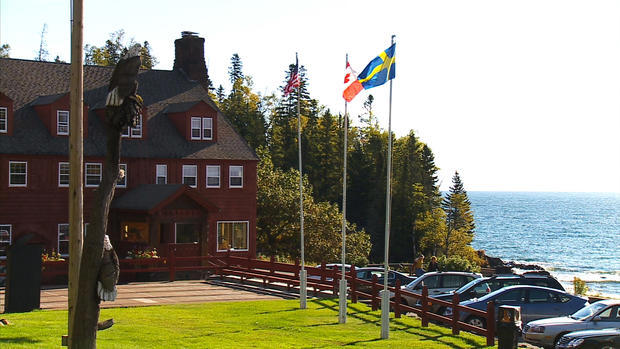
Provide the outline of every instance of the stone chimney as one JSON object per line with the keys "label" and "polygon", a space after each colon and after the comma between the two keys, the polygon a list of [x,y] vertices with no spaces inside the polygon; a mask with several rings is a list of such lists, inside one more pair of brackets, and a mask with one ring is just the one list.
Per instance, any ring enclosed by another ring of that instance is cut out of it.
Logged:
{"label": "stone chimney", "polygon": [[209,79],[205,61],[204,48],[205,39],[197,36],[197,33],[188,31],[183,31],[180,39],[175,40],[175,58],[173,70],[180,70],[191,80],[197,81],[204,85],[205,87],[209,85]]}

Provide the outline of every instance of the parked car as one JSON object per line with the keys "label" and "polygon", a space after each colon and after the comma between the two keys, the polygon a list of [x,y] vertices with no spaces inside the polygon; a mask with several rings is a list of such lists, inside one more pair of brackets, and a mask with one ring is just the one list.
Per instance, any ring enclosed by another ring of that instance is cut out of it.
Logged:
{"label": "parked car", "polygon": [[[587,305],[588,299],[581,297],[572,295],[555,289],[537,286],[523,285],[505,287],[493,292],[481,298],[460,302],[461,305],[484,311],[487,309],[487,304],[491,301],[495,301],[495,315],[500,305],[505,305],[520,306],[521,310],[521,318],[523,323],[544,318],[560,316],[571,314]],[[460,320],[475,326],[486,328],[486,320],[478,316],[463,310],[460,311]],[[445,316],[452,316],[452,308],[448,307],[444,313]]]}
{"label": "parked car", "polygon": [[555,348],[560,349],[616,349],[620,348],[620,328],[608,328],[610,329],[594,330],[588,330],[572,332],[563,336],[557,344]]}
{"label": "parked car", "polygon": [[[330,271],[336,268],[338,272],[340,272],[342,268],[342,264],[340,263],[327,263],[329,264],[325,264],[325,269]],[[321,278],[320,276],[316,275],[308,275],[308,279],[316,280],[320,280]],[[349,272],[351,267],[351,265],[347,264],[344,265],[345,269],[345,273]],[[327,277],[326,276],[325,281],[332,281],[332,277]],[[320,264],[315,267],[321,269],[322,265]]]}
{"label": "parked car", "polygon": [[620,327],[620,300],[603,300],[591,304],[586,307],[581,309],[569,316],[549,318],[530,322],[525,325],[523,331],[523,338],[528,342],[535,345],[552,348],[555,343],[559,341],[562,335],[575,331],[584,330],[596,330],[613,327]]}
{"label": "parked car", "polygon": [[[465,272],[429,272],[420,276],[405,286],[404,290],[415,293],[421,294],[424,286],[427,286],[429,296],[433,296],[445,293],[454,290],[475,279],[481,278],[480,274]],[[408,305],[415,305],[418,301],[418,299],[410,296],[402,295],[401,300],[402,303]]]}
{"label": "parked car", "polygon": [[[382,285],[384,281],[383,276],[384,272],[384,268],[378,267],[366,267],[362,268],[356,269],[356,278],[367,281],[371,281],[375,274],[378,278],[378,282]],[[388,270],[388,284],[390,287],[394,287],[396,283],[396,280],[400,280],[402,285],[406,285],[413,281],[415,278],[393,270]],[[366,292],[370,291],[370,286],[364,285],[359,285],[357,289],[362,292]]]}
{"label": "parked car", "polygon": [[[530,285],[547,287],[557,289],[563,291],[565,290],[561,284],[552,276],[548,273],[526,273],[521,275],[511,274],[496,275],[491,277],[486,277],[475,279],[454,291],[438,295],[432,297],[446,301],[451,301],[455,293],[459,295],[459,301],[463,301],[482,297],[489,293],[508,286],[521,285]],[[440,314],[445,310],[445,306],[433,304],[431,311]]]}

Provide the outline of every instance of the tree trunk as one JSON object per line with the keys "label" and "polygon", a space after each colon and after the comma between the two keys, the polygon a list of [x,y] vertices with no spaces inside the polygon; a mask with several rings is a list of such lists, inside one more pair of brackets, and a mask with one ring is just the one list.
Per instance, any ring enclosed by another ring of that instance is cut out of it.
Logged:
{"label": "tree trunk", "polygon": [[99,271],[103,254],[103,240],[107,227],[107,221],[110,205],[113,198],[116,185],[119,178],[119,166],[121,142],[121,133],[113,128],[106,121],[107,143],[107,151],[103,169],[102,180],[96,192],[92,213],[90,219],[88,232],[85,236],[78,283],[79,292],[77,296],[75,320],[73,325],[71,343],[71,348],[96,348],[97,324],[100,310],[98,297],[96,291]]}

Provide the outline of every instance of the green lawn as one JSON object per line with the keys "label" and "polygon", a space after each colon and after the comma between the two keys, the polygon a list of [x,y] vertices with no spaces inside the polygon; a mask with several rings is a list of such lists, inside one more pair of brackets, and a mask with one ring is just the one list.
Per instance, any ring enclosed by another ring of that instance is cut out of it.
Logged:
{"label": "green lawn", "polygon": [[[453,336],[449,329],[433,325],[423,328],[418,320],[404,316],[399,319],[391,318],[390,340],[380,340],[380,311],[372,311],[366,305],[349,303],[347,324],[338,324],[338,300],[320,299],[309,301],[307,310],[299,310],[299,300],[243,302],[105,309],[101,313],[101,319],[114,318],[115,324],[112,328],[98,332],[98,348],[331,348],[344,346],[366,348],[485,348],[485,338],[462,332],[460,336]],[[61,334],[66,334],[67,311],[35,311],[30,313],[0,314],[0,318],[5,318],[12,322],[11,326],[0,327],[0,348],[49,348],[60,347]]]}

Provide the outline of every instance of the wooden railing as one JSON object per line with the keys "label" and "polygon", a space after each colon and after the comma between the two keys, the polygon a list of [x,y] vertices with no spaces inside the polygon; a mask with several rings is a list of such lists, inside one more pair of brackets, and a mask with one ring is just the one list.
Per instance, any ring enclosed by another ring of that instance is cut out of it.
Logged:
{"label": "wooden railing", "polygon": [[[141,273],[168,273],[168,281],[175,281],[177,271],[207,271],[222,278],[226,276],[235,276],[243,283],[250,279],[262,281],[263,288],[278,284],[286,286],[287,290],[299,286],[300,263],[296,260],[294,264],[276,262],[272,256],[269,261],[237,256],[229,251],[223,256],[183,256],[178,254],[175,244],[169,244],[166,258],[120,259],[120,274]],[[487,345],[494,345],[495,328],[494,307],[493,302],[489,302],[485,311],[460,305],[457,293],[450,302],[428,297],[428,287],[424,287],[421,294],[402,289],[398,279],[395,286],[388,288],[392,295],[390,306],[396,318],[410,312],[420,316],[423,328],[427,326],[431,320],[445,325],[451,328],[453,334],[458,335],[462,329],[487,337]],[[372,280],[358,280],[355,266],[351,266],[350,270],[344,274],[348,282],[350,299],[355,303],[361,300],[369,301],[373,310],[379,309],[380,299],[379,292],[383,287],[375,274]],[[339,268],[327,269],[324,263],[319,267],[305,266],[308,275],[307,287],[312,289],[315,296],[320,292],[326,292],[336,297],[338,293],[341,273]],[[68,265],[67,261],[45,261],[42,272],[44,278],[67,274]],[[461,320],[461,313],[466,313],[485,320],[486,328],[474,326]],[[452,315],[448,317],[431,311],[432,305],[452,308]],[[401,303],[404,296],[416,299],[416,306]],[[5,261],[0,261],[0,265],[6,265]],[[0,277],[7,276],[4,272]]]}

